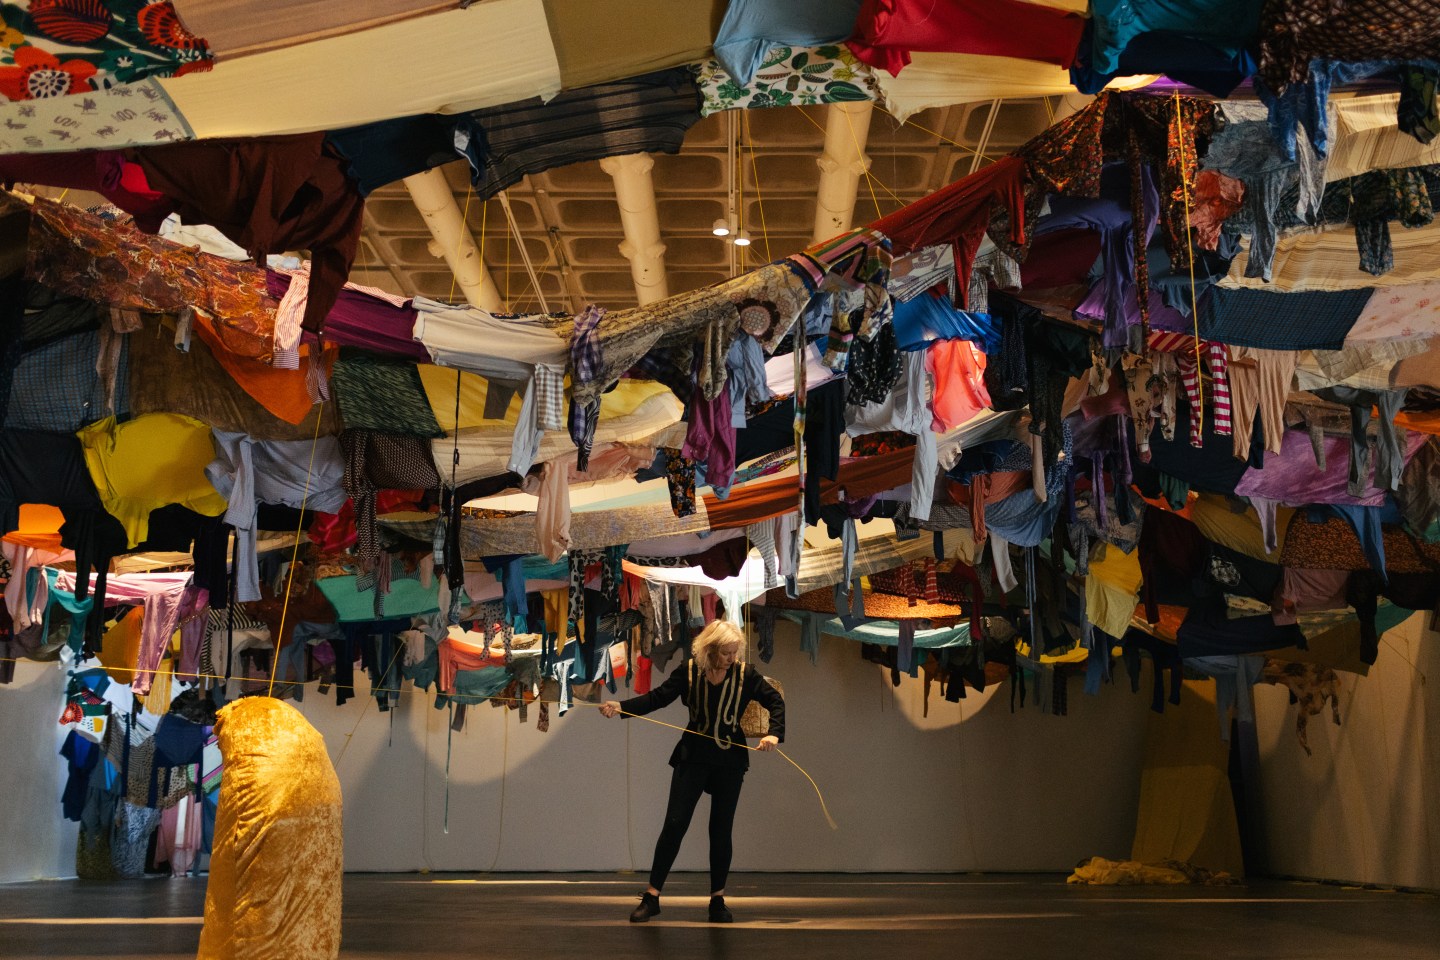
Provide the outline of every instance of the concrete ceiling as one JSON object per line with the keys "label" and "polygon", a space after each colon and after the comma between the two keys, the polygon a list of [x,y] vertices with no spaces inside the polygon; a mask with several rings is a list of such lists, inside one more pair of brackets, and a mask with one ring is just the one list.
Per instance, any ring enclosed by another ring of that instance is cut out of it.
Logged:
{"label": "concrete ceiling", "polygon": [[[654,157],[652,176],[669,292],[676,293],[704,286],[804,248],[811,241],[828,107],[753,110],[714,115],[693,126],[679,155]],[[618,248],[624,238],[613,178],[595,160],[530,176],[507,192],[516,225],[549,309],[575,313],[589,301],[619,309],[638,303],[630,264]],[[865,152],[870,158],[869,176],[859,178],[853,222],[863,225],[970,173],[978,144],[984,142],[985,161],[1005,154],[1051,124],[1059,98],[966,104],[924,111],[904,125],[876,108],[872,115]],[[404,184],[393,184],[374,192],[368,200],[365,235],[350,279],[396,293],[459,301],[462,295]],[[468,166],[458,161],[442,169],[503,301],[515,312],[538,311],[540,303],[498,198],[485,203],[469,196]],[[739,175],[735,190],[737,219],[754,240],[750,248],[735,248],[710,232],[714,220],[727,216],[731,127],[739,144]]]}

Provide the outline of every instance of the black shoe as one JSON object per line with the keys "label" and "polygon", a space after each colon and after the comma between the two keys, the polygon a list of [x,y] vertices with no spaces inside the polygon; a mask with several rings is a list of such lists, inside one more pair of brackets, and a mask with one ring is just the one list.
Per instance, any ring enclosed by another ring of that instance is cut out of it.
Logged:
{"label": "black shoe", "polygon": [[728,909],[725,904],[724,897],[717,895],[710,898],[708,910],[708,918],[710,923],[730,923],[734,922],[733,914]]}
{"label": "black shoe", "polygon": [[640,903],[632,912],[628,920],[633,923],[641,923],[646,922],[654,916],[659,914],[661,910],[658,896],[644,891],[640,896]]}

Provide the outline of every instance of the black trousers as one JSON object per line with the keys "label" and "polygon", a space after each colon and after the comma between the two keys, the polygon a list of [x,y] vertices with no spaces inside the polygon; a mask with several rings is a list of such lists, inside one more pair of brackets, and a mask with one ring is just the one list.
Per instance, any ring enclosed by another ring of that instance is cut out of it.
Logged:
{"label": "black trousers", "polygon": [[661,833],[657,841],[649,884],[657,890],[662,890],[689,826],[696,806],[702,793],[711,794],[709,827],[711,891],[723,890],[726,884],[733,852],[732,829],[745,770],[707,764],[681,763],[674,767],[667,809]]}

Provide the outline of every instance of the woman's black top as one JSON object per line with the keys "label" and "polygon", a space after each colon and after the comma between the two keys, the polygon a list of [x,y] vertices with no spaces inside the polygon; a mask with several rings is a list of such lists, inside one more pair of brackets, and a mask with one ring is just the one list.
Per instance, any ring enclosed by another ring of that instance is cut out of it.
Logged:
{"label": "woman's black top", "polygon": [[769,733],[783,742],[785,729],[784,699],[751,664],[733,664],[720,684],[711,684],[693,660],[680,664],[664,682],[647,693],[621,702],[619,707],[628,714],[643,715],[668,705],[678,698],[689,708],[690,720],[670,759],[672,767],[681,763],[712,764],[747,770],[749,751],[742,747],[746,742],[740,728],[740,718],[751,701],[758,701],[769,713]]}

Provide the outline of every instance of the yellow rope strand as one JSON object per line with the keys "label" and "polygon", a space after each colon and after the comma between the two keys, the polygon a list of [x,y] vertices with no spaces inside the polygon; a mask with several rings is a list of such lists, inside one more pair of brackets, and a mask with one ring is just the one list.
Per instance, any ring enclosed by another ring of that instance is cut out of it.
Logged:
{"label": "yellow rope strand", "polygon": [[1195,278],[1195,252],[1191,226],[1191,202],[1188,187],[1188,177],[1182,125],[1180,96],[1177,90],[1174,94],[1176,134],[1175,139],[1179,149],[1181,169],[1181,183],[1185,211],[1186,237],[1189,254],[1190,291],[1192,303],[1192,318],[1194,334],[1195,375],[1198,401],[1201,406],[1200,421],[1203,425],[1204,381],[1201,354],[1201,342],[1198,326],[1198,311]]}
{"label": "yellow rope strand", "polygon": [[[324,406],[322,402],[315,414],[316,424],[307,466],[307,472],[295,537],[295,541],[292,551],[292,558],[288,572],[279,628],[279,636],[276,640],[277,644],[284,635],[284,630],[287,618],[303,529],[304,516],[313,472],[313,467]],[[273,653],[267,695],[272,696],[278,669],[280,649],[277,645]]]}
{"label": "yellow rope strand", "polygon": [[[874,185],[878,185],[882,191],[898,204],[903,206],[906,202],[888,186],[885,182],[876,177],[867,170],[866,175],[872,179],[872,190]],[[812,118],[802,110],[799,115],[804,118],[824,134],[824,129]]]}
{"label": "yellow rope strand", "polygon": [[767,262],[773,259],[771,252],[763,205],[763,197],[761,193],[760,180],[753,140],[750,129],[750,121],[749,112],[745,111],[742,116],[745,135],[750,155],[752,174],[754,178],[757,203],[760,215],[762,234],[765,244]]}
{"label": "yellow rope strand", "polygon": [[[345,741],[332,766],[338,768],[360,724],[365,718],[368,712],[370,702],[375,699],[372,693],[381,692],[397,692],[395,691],[386,691],[379,688],[371,688],[371,695],[366,697],[360,714],[350,732],[345,735]],[[403,646],[398,646],[383,676],[389,673],[390,668],[394,666],[404,648]],[[354,692],[353,684],[350,689]]]}
{"label": "yellow rope strand", "polygon": [[949,138],[918,123],[911,119],[902,121],[885,111],[889,115],[903,126],[907,125],[935,137],[939,140],[960,150],[966,155],[972,157],[979,156],[982,160],[989,161],[995,159],[987,152],[983,152]]}
{"label": "yellow rope strand", "polygon": [[[333,764],[338,768],[360,724],[368,714],[369,703],[375,693],[394,693],[429,696],[429,691],[418,689],[371,687],[361,714],[345,737],[345,741]],[[823,816],[831,830],[838,830],[838,824],[830,813],[822,792],[813,777],[797,762],[777,746],[774,751],[804,776],[816,794]],[[703,735],[687,728],[652,717],[631,713],[622,709],[620,714],[649,722],[689,735]],[[485,699],[493,701],[552,705],[559,706],[564,701],[494,696]],[[194,679],[227,680],[223,675],[176,673],[175,678],[187,682]],[[769,752],[743,742],[731,744],[753,752]],[[570,705],[599,708],[603,704],[577,700]],[[310,680],[293,684],[301,686],[333,681]],[[21,662],[21,658],[0,658],[0,662]],[[403,649],[398,647],[390,665],[399,657]],[[508,765],[508,739],[506,745],[506,762]]]}
{"label": "yellow rope strand", "polygon": [[[813,778],[804,769],[777,746],[774,751],[790,763],[807,779],[814,790],[821,806],[822,813],[831,829],[837,831],[838,825],[831,815],[820,790]],[[644,715],[636,714],[620,709],[619,713],[625,716],[640,719],[679,731],[683,734],[705,736],[704,734],[664,721]],[[731,743],[753,752],[769,752],[743,742],[739,743]],[[582,701],[575,701],[590,706],[598,707],[602,704],[593,704]]]}
{"label": "yellow rope strand", "polygon": [[[865,176],[875,210],[877,219],[881,219],[884,215],[879,206],[875,188],[876,178],[870,173],[869,164],[865,164],[862,168]],[[843,111],[856,153],[858,157],[864,157],[864,152],[860,146],[857,133],[854,128],[853,121],[848,111]],[[892,192],[892,198],[899,200]]]}
{"label": "yellow rope strand", "polygon": [[[484,239],[485,231],[484,226],[485,216],[488,212],[488,200],[482,204],[482,220],[481,243],[479,250],[482,269],[482,290],[484,273],[483,268]],[[466,202],[462,216],[462,226],[468,230],[468,213],[474,193],[473,182],[467,192]],[[455,289],[458,278],[452,270],[452,282],[447,302],[454,304]],[[455,252],[458,258],[459,248]]]}

